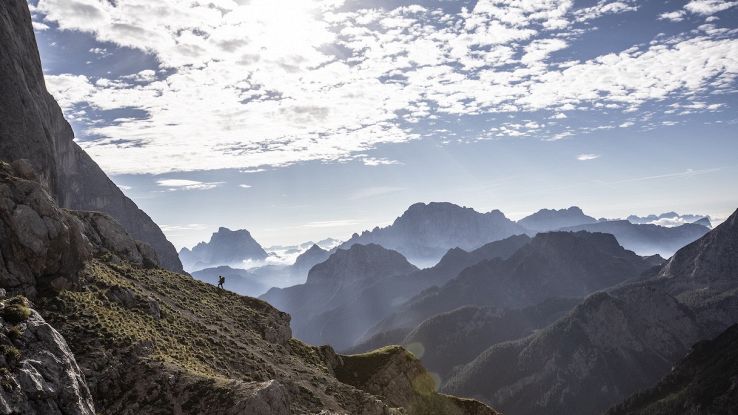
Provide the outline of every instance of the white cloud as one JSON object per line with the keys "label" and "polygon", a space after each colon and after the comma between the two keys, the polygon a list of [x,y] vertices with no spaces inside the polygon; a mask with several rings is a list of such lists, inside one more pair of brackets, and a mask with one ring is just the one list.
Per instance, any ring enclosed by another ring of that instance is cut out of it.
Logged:
{"label": "white cloud", "polygon": [[402,164],[399,161],[382,158],[363,157],[362,160],[363,164],[367,166],[393,165]]}
{"label": "white cloud", "polygon": [[683,20],[684,20],[686,13],[682,10],[679,10],[671,12],[666,12],[659,15],[659,20],[666,20],[675,22],[679,22]]}
{"label": "white cloud", "polygon": [[728,9],[738,5],[738,1],[710,0],[692,0],[684,6],[684,9],[692,13],[703,15],[711,15]]}
{"label": "white cloud", "polygon": [[[738,62],[735,57],[738,40],[717,28],[670,37],[657,37],[652,43],[585,60],[556,61],[556,51],[567,50],[595,17],[635,11],[634,1],[600,1],[590,8],[576,9],[573,0],[479,0],[473,9],[451,15],[417,6],[344,12],[338,8],[344,1],[329,0],[175,1],[38,0],[38,14],[63,29],[87,32],[100,41],[131,47],[155,56],[161,66],[116,79],[94,78],[71,74],[46,76],[49,89],[69,116],[86,107],[98,111],[136,109],[146,116],[122,117],[111,123],[90,119],[83,133],[91,138],[80,143],[108,173],[151,173],[232,168],[247,172],[309,160],[338,161],[356,158],[380,144],[405,142],[421,138],[408,124],[450,116],[548,111],[558,114],[553,119],[566,119],[562,111],[589,110],[632,111],[646,103],[729,90],[738,72]],[[543,122],[516,120],[491,127],[483,138],[536,136],[560,139],[574,134],[567,130],[552,130]],[[366,166],[396,163],[386,159],[361,158]],[[689,7],[707,11],[706,5]]]}
{"label": "white cloud", "polygon": [[581,154],[577,156],[577,160],[582,161],[588,161],[597,159],[601,157],[600,155],[596,154]]}
{"label": "white cloud", "polygon": [[45,80],[48,91],[54,96],[61,107],[66,108],[72,108],[75,103],[84,102],[90,99],[96,91],[95,87],[91,84],[87,76],[81,75],[63,74],[61,75],[45,75]]}
{"label": "white cloud", "polygon": [[566,48],[568,44],[563,40],[554,38],[552,39],[546,39],[536,40],[530,43],[525,49],[525,53],[521,59],[521,62],[527,65],[540,64],[553,52]]}
{"label": "white cloud", "polygon": [[619,1],[613,1],[609,2],[604,0],[601,0],[594,6],[577,10],[576,15],[579,21],[583,21],[595,19],[605,15],[625,12],[636,11],[638,8],[633,0]]}
{"label": "white cloud", "polygon": [[224,182],[203,182],[191,180],[179,179],[164,179],[156,181],[159,186],[168,188],[167,190],[171,191],[184,190],[209,190],[220,186]]}
{"label": "white cloud", "polygon": [[146,69],[134,74],[129,75],[121,77],[123,79],[127,79],[139,82],[151,82],[156,80],[156,72],[150,69]]}
{"label": "white cloud", "polygon": [[247,184],[239,184],[239,187],[242,188],[247,189],[252,188],[252,186]]}
{"label": "white cloud", "polygon": [[48,25],[41,22],[33,21],[32,24],[34,30],[37,31],[44,31],[49,29],[50,28]]}

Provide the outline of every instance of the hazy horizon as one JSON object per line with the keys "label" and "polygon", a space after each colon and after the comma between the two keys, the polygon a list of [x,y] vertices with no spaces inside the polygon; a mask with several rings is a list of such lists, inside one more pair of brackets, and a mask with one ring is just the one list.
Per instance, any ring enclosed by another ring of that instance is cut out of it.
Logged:
{"label": "hazy horizon", "polygon": [[184,3],[131,0],[119,5],[97,0],[30,0],[47,85],[75,130],[78,142],[127,194],[161,226],[178,249],[207,239],[219,226],[248,229],[262,245],[289,244],[331,237],[345,239],[353,233],[388,224],[414,202],[447,201],[485,212],[496,208],[516,220],[539,209],[578,206],[591,216],[613,218],[673,211],[725,218],[738,207],[735,185],[738,169],[736,76],[738,72],[738,9],[736,3],[707,0],[642,2],[632,1],[391,1],[293,0],[284,2],[215,0]]}

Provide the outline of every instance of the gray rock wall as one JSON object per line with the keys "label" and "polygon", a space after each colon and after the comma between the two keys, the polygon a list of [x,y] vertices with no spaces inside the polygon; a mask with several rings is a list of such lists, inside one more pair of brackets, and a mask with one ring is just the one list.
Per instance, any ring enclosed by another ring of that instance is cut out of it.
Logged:
{"label": "gray rock wall", "polygon": [[62,207],[78,210],[101,211],[115,218],[135,239],[145,241],[155,249],[163,267],[181,273],[182,267],[175,249],[151,218],[122,193],[91,158],[73,141],[74,133],[53,97],[47,92],[27,3],[23,0],[5,0],[0,3],[0,104],[0,160],[11,161],[18,159],[29,159],[39,174],[40,180]]}
{"label": "gray rock wall", "polygon": [[[94,415],[95,411],[92,398],[82,373],[64,338],[36,312],[31,310],[28,319],[14,325],[6,318],[2,319],[3,333],[9,333],[12,328],[14,335],[0,334],[0,349],[3,353],[0,359],[0,414],[49,415]],[[6,300],[2,307],[9,307],[11,301],[23,301],[16,299]]]}

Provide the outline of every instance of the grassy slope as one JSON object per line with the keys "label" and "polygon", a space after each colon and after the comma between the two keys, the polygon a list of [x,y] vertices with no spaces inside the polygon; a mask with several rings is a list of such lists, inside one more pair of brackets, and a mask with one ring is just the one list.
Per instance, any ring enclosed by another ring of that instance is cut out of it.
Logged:
{"label": "grassy slope", "polygon": [[[441,402],[440,408],[455,407],[468,414],[489,414],[494,413],[477,402],[460,400],[429,392],[409,391],[406,402],[380,402],[382,382],[375,383],[380,389],[370,390],[363,384],[349,385],[338,380],[333,370],[340,372],[345,364],[328,348],[310,346],[289,337],[289,316],[260,300],[231,293],[186,276],[159,269],[144,269],[97,259],[87,264],[81,275],[80,289],[65,291],[40,305],[47,319],[68,341],[86,376],[99,414],[246,413],[237,406],[249,398],[258,382],[278,381],[289,394],[291,413],[317,413],[325,409],[341,413],[364,414],[405,412],[387,408],[403,404],[413,414],[422,405]],[[388,361],[371,359],[377,370]],[[425,414],[458,412],[427,410]],[[418,369],[411,365],[407,369],[424,371],[418,362]],[[346,365],[355,360],[344,356]]]}
{"label": "grassy slope", "polygon": [[[262,301],[224,291],[186,276],[158,269],[142,269],[95,260],[87,264],[82,274],[82,290],[64,292],[41,307],[50,323],[66,337],[85,372],[100,412],[105,413],[131,412],[164,413],[179,401],[191,395],[193,405],[197,405],[198,395],[220,392],[229,395],[232,382],[261,382],[277,379],[297,398],[292,401],[292,409],[298,413],[317,411],[322,408],[340,409],[374,400],[371,396],[336,381],[319,349],[292,339],[281,344],[275,340],[281,324],[286,324],[288,317]],[[241,397],[237,394],[199,403],[214,411],[221,405],[226,408]],[[111,297],[122,288],[133,293],[135,305],[126,307]],[[149,299],[156,301],[162,312],[158,320],[149,310]],[[173,378],[172,385],[161,386],[161,380]]]}

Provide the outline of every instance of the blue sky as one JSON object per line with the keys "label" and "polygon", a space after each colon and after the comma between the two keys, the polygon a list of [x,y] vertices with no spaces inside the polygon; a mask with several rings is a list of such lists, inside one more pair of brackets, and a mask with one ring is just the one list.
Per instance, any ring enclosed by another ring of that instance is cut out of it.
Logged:
{"label": "blue sky", "polygon": [[592,216],[612,218],[674,210],[725,217],[738,207],[737,83],[738,67],[738,1],[636,1],[509,0],[505,1],[196,0],[191,2],[134,0],[30,0],[48,88],[59,101],[81,144],[122,189],[158,222],[178,248],[204,239],[219,226],[249,229],[264,245],[339,237],[389,222],[416,201],[449,201],[483,210],[500,209],[515,220],[542,207],[559,208],[577,204]]}

